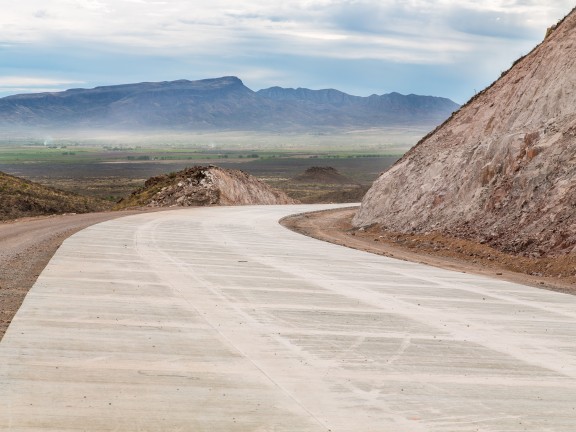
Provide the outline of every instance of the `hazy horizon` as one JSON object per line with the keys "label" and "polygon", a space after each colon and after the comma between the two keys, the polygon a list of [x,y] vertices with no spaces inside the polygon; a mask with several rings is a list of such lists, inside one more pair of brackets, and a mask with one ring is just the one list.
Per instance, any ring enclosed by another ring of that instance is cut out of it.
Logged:
{"label": "hazy horizon", "polygon": [[253,91],[273,86],[317,89],[334,88],[353,95],[364,96],[394,92],[447,97],[461,104],[493,81],[519,57],[527,53],[544,38],[546,29],[570,12],[575,5],[569,0],[493,0],[480,4],[471,0],[414,0],[407,2],[391,0],[294,0],[275,5],[263,0],[240,2],[217,0],[209,4],[179,0],[166,1],[152,0],[30,0],[6,5],[0,18],[3,31],[0,37],[0,97],[14,94],[82,88],[149,81],[195,80],[237,75]]}

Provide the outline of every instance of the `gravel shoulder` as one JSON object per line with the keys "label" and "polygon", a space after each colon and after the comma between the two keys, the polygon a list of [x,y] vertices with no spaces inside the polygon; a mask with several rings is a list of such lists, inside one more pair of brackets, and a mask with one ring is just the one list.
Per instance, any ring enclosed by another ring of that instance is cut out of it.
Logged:
{"label": "gravel shoulder", "polygon": [[407,261],[411,261],[462,272],[476,274],[570,294],[576,294],[576,257],[568,256],[535,259],[515,256],[500,252],[488,246],[465,240],[442,236],[434,233],[430,234],[410,235],[383,231],[377,226],[361,231],[352,228],[351,221],[358,207],[348,208],[301,214],[284,218],[281,222],[283,226],[297,232],[325,241],[373,253]]}

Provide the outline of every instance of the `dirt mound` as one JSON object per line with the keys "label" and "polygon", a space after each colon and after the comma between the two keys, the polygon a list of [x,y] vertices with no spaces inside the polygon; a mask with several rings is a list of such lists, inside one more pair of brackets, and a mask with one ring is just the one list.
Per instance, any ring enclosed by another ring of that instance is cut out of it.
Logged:
{"label": "dirt mound", "polygon": [[343,175],[334,168],[332,167],[326,167],[314,166],[309,168],[303,173],[293,178],[292,181],[300,183],[319,184],[354,184],[355,182],[349,178]]}
{"label": "dirt mound", "polygon": [[369,185],[351,185],[339,186],[330,185],[322,187],[314,187],[314,185],[309,185],[312,186],[300,190],[293,188],[287,188],[283,190],[291,197],[298,200],[302,203],[306,204],[335,203],[358,203],[362,201],[362,199],[369,188]]}
{"label": "dirt mound", "polygon": [[410,151],[388,171],[379,177],[367,194],[353,222],[358,227],[378,223],[385,229],[407,233],[435,232],[485,243],[503,251],[535,257],[576,252],[576,115],[576,12],[572,11],[531,53],[516,62],[511,69],[487,89],[480,93]]}
{"label": "dirt mound", "polygon": [[369,186],[363,185],[358,185],[348,188],[342,188],[338,190],[326,193],[318,198],[315,202],[322,203],[357,203],[361,202],[369,188]]}
{"label": "dirt mound", "polygon": [[298,202],[282,192],[274,189],[256,178],[240,170],[226,169],[210,165],[211,166],[195,166],[175,173],[149,178],[143,187],[119,202],[118,208],[145,206],[153,207],[231,205],[280,204],[293,204]]}
{"label": "dirt mound", "polygon": [[102,200],[78,195],[58,190],[0,172],[0,220],[14,219],[23,217],[70,213],[85,213],[110,209],[112,204]]}

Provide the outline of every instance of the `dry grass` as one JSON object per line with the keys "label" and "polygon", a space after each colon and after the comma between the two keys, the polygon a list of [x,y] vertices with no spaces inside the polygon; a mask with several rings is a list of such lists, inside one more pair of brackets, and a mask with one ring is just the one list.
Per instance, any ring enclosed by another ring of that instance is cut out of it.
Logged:
{"label": "dry grass", "polygon": [[7,220],[30,216],[36,216],[52,214],[77,213],[85,213],[110,209],[112,204],[106,201],[95,198],[78,195],[62,191],[2,173],[0,173],[0,220]]}

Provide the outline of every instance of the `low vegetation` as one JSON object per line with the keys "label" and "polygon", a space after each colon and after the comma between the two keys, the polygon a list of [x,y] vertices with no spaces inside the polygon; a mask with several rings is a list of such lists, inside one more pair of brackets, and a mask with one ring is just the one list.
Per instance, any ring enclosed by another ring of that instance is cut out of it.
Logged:
{"label": "low vegetation", "polygon": [[[34,138],[0,141],[0,171],[19,176],[54,188],[116,202],[140,188],[148,178],[182,170],[190,166],[212,164],[232,169],[239,169],[257,177],[303,202],[356,202],[378,175],[396,161],[417,137],[416,131],[381,131],[385,137],[376,137],[374,130],[351,134],[294,135],[278,136],[253,133],[238,133],[235,142],[232,135],[221,133],[158,137],[147,140],[142,137],[127,137],[125,143],[119,138],[54,138],[45,145],[44,141]],[[334,168],[348,179],[346,184],[329,185],[324,182],[289,182],[313,166]]]}
{"label": "low vegetation", "polygon": [[95,198],[68,193],[9,175],[0,172],[0,212],[0,220],[6,220],[29,216],[70,213],[83,213],[106,210],[113,206],[108,202]]}
{"label": "low vegetation", "polygon": [[[131,195],[133,191],[142,188],[147,179],[186,169],[192,166],[213,164],[225,168],[245,171],[295,199],[307,203],[342,202],[358,202],[378,175],[394,163],[426,131],[413,128],[387,128],[343,132],[301,133],[220,132],[135,135],[121,135],[104,132],[100,135],[39,135],[33,132],[9,135],[0,131],[0,171],[52,188],[68,192],[82,201],[79,195],[91,197],[84,200],[108,207]],[[319,178],[297,182],[291,180],[313,167],[333,167],[346,180],[332,183]],[[10,217],[18,217],[31,211],[14,211]],[[63,211],[81,212],[67,207]],[[22,204],[27,208],[37,208],[33,205]],[[49,208],[60,211],[57,204]],[[34,214],[47,212],[33,210]]]}

